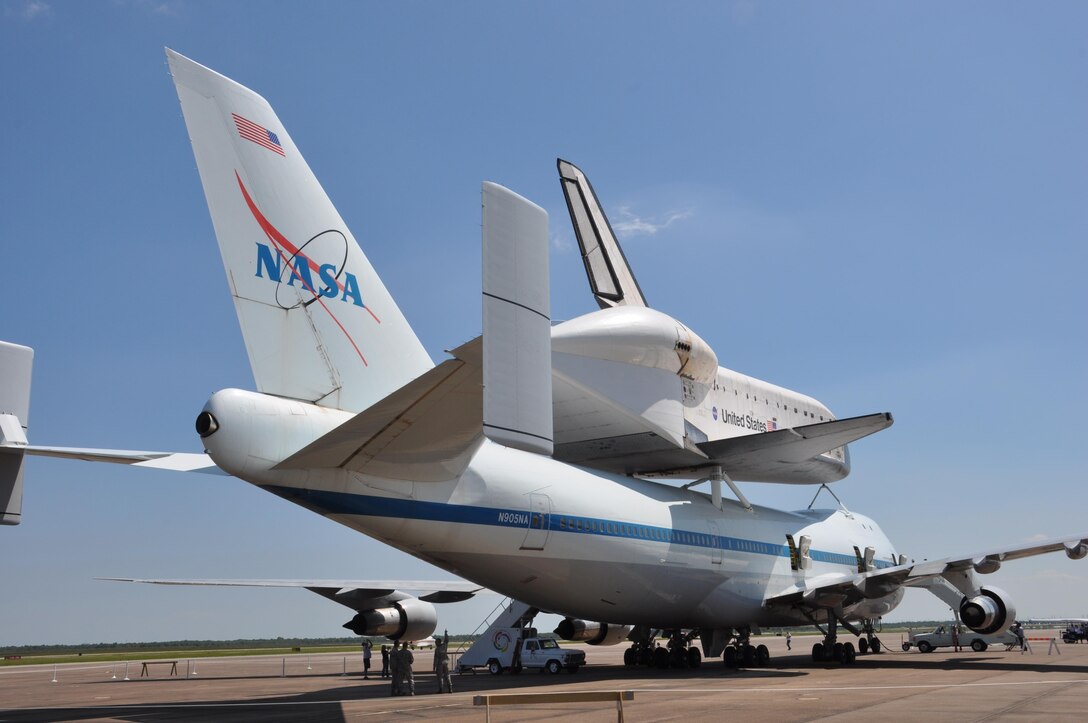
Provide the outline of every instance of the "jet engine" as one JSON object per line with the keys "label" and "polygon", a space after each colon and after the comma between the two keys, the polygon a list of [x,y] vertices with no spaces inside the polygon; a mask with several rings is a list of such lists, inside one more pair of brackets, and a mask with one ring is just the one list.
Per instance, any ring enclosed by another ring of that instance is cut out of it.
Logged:
{"label": "jet engine", "polygon": [[615,645],[625,642],[631,630],[631,626],[602,623],[569,618],[565,618],[554,631],[562,640],[584,642],[590,645]]}
{"label": "jet engine", "polygon": [[1007,593],[995,587],[982,587],[974,597],[964,597],[959,607],[960,617],[963,623],[976,633],[987,635],[1004,633],[1015,620],[1016,611]]}
{"label": "jet engine", "polygon": [[361,611],[350,621],[343,626],[357,635],[366,636],[384,636],[392,640],[420,640],[433,634],[437,626],[437,615],[433,604],[414,598],[407,598],[393,603],[388,607]]}

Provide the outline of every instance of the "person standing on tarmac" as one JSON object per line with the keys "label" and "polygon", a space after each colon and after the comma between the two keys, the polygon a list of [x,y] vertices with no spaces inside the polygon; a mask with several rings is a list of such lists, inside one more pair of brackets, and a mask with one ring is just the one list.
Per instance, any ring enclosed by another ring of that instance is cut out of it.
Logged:
{"label": "person standing on tarmac", "polygon": [[412,666],[414,662],[414,656],[406,642],[399,652],[399,667],[401,679],[400,695],[415,696],[414,683],[414,674]]}
{"label": "person standing on tarmac", "polygon": [[369,671],[371,666],[372,652],[372,643],[367,637],[362,644],[362,652],[364,672],[364,680],[369,680]]}
{"label": "person standing on tarmac", "polygon": [[787,631],[785,639],[786,639],[787,650],[790,651],[792,650],[791,646],[792,640],[792,636],[791,632]]}
{"label": "person standing on tarmac", "polygon": [[385,679],[390,677],[389,664],[389,650],[387,645],[382,645],[380,650],[382,662],[381,678]]}
{"label": "person standing on tarmac", "polygon": [[449,641],[448,630],[445,630],[443,638],[436,640],[433,667],[438,681],[439,687],[438,693],[447,692],[452,694],[452,682],[450,674],[448,650],[448,645]]}
{"label": "person standing on tarmac", "polygon": [[399,641],[394,641],[391,652],[389,657],[390,661],[391,677],[391,696],[401,695],[401,682],[399,646]]}

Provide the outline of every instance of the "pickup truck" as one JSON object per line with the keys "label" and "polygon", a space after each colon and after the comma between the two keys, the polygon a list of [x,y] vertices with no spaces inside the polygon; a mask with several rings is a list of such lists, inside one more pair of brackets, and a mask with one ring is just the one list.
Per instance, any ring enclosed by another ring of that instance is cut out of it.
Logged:
{"label": "pickup truck", "polygon": [[508,670],[513,673],[519,673],[524,669],[538,669],[548,673],[556,673],[564,669],[573,673],[586,663],[586,652],[561,648],[554,639],[538,637],[534,628],[499,628],[492,631],[489,642],[479,650],[474,649],[462,656],[459,662],[459,670],[463,672],[477,666],[485,666],[491,674],[498,675]]}
{"label": "pickup truck", "polygon": [[[972,631],[961,624],[958,628],[958,638],[960,646],[968,647],[977,652],[985,651],[990,645],[1005,645],[1007,650],[1019,645],[1018,640],[1014,634],[1008,631],[998,635],[983,635]],[[941,625],[929,633],[910,633],[909,640],[902,644],[903,651],[909,651],[912,646],[916,646],[920,652],[926,653],[931,652],[939,647],[949,647],[953,646],[952,631],[953,625]]]}

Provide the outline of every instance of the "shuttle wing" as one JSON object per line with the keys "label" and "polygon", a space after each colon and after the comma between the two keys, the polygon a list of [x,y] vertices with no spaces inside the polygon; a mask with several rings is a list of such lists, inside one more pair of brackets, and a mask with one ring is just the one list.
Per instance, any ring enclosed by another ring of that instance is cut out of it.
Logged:
{"label": "shuttle wing", "polygon": [[890,413],[878,413],[869,415],[756,434],[710,441],[698,444],[699,450],[706,454],[712,464],[719,465],[734,479],[771,482],[790,481],[790,476],[807,461],[829,453],[849,443],[890,427],[894,421]]}
{"label": "shuttle wing", "polygon": [[764,607],[838,607],[884,596],[903,586],[929,587],[935,578],[970,572],[986,574],[996,571],[1002,562],[1064,550],[1071,559],[1081,559],[1088,555],[1088,533],[1080,535],[1055,538],[1037,543],[917,563],[903,564],[879,570],[855,573],[821,575],[807,579],[765,599]]}
{"label": "shuttle wing", "polygon": [[879,413],[857,417],[681,446],[670,441],[659,432],[636,431],[620,436],[558,446],[555,457],[603,470],[654,477],[689,478],[712,466],[720,466],[733,480],[787,483],[813,483],[812,478],[796,477],[807,472],[806,463],[847,444],[891,426],[893,420],[890,413]]}

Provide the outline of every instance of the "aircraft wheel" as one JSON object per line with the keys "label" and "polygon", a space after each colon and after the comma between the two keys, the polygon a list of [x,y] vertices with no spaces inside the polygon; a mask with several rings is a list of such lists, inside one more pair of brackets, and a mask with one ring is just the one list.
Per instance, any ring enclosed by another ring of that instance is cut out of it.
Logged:
{"label": "aircraft wheel", "polygon": [[812,650],[812,658],[813,662],[818,662],[822,660],[824,656],[824,648],[823,644],[818,642],[813,645]]}
{"label": "aircraft wheel", "polygon": [[870,652],[874,654],[878,654],[882,651],[882,646],[880,641],[878,637],[873,637],[869,642]]}
{"label": "aircraft wheel", "polygon": [[927,641],[923,640],[918,643],[918,648],[920,652],[924,653],[928,653],[933,651],[934,647]]}
{"label": "aircraft wheel", "polygon": [[488,670],[490,674],[495,675],[500,675],[503,671],[503,667],[498,660],[492,659],[488,664]]}
{"label": "aircraft wheel", "polygon": [[856,659],[856,655],[854,647],[852,643],[846,642],[843,646],[841,653],[841,662],[845,665],[853,665]]}
{"label": "aircraft wheel", "polygon": [[651,649],[647,648],[642,648],[637,655],[637,664],[648,667],[653,666],[653,653]]}
{"label": "aircraft wheel", "polygon": [[972,650],[976,652],[981,652],[985,651],[988,647],[986,643],[980,639],[976,639],[972,641],[971,646]]}
{"label": "aircraft wheel", "polygon": [[635,665],[637,655],[635,650],[631,648],[624,651],[623,660],[625,666],[630,667]]}
{"label": "aircraft wheel", "polygon": [[659,647],[654,649],[653,656],[653,660],[654,666],[660,669],[667,669],[669,666],[669,650]]}
{"label": "aircraft wheel", "polygon": [[550,674],[557,674],[560,670],[561,666],[558,660],[552,660],[548,661],[546,665],[546,671]]}
{"label": "aircraft wheel", "polygon": [[738,664],[738,660],[737,651],[735,647],[731,645],[725,647],[723,654],[723,661],[726,668],[736,668]]}
{"label": "aircraft wheel", "polygon": [[743,655],[743,665],[747,668],[754,667],[756,659],[755,652],[755,647],[749,644],[744,646]]}
{"label": "aircraft wheel", "polygon": [[840,643],[835,643],[832,649],[833,651],[833,659],[838,662],[842,662],[843,658],[844,644]]}
{"label": "aircraft wheel", "polygon": [[858,653],[862,655],[866,654],[868,652],[869,646],[868,640],[865,638],[860,638],[858,641]]}
{"label": "aircraft wheel", "polygon": [[687,664],[689,668],[698,668],[701,666],[702,658],[699,649],[695,647],[689,647],[687,651]]}
{"label": "aircraft wheel", "polygon": [[770,658],[769,650],[766,645],[760,644],[755,651],[755,659],[757,667],[765,667],[769,664]]}
{"label": "aircraft wheel", "polygon": [[912,645],[908,642],[903,642],[901,647],[904,652],[906,652],[910,650],[911,646]]}

